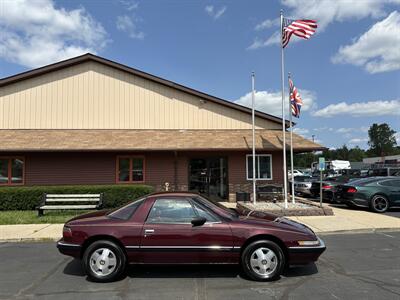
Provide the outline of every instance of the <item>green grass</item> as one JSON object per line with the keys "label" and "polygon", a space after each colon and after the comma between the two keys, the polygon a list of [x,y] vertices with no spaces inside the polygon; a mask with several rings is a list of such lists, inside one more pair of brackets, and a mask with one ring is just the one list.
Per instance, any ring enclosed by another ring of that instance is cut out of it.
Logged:
{"label": "green grass", "polygon": [[44,216],[38,217],[36,210],[24,211],[20,211],[0,211],[0,225],[23,224],[37,224],[48,223],[52,224],[63,223],[76,216],[89,212],[90,211],[79,210],[71,211],[44,211]]}

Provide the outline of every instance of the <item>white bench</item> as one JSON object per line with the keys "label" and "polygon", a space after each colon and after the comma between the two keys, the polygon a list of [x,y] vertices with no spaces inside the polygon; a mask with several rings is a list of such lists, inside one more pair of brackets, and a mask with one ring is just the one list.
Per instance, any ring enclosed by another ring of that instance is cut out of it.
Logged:
{"label": "white bench", "polygon": [[44,193],[42,202],[37,208],[38,212],[38,216],[42,216],[45,209],[46,210],[86,210],[99,209],[102,205],[103,193],[97,194],[48,194]]}

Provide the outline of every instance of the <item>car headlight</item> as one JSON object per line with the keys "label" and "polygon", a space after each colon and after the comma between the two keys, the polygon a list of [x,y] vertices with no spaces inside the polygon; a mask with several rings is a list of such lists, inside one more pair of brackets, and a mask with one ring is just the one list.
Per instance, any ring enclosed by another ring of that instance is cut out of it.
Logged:
{"label": "car headlight", "polygon": [[314,240],[316,241],[297,241],[297,243],[301,246],[319,246],[320,244],[319,240]]}

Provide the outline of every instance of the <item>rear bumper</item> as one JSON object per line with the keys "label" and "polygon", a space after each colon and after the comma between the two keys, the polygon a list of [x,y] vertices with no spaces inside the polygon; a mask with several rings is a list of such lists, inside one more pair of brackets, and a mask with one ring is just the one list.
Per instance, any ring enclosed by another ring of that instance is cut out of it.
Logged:
{"label": "rear bumper", "polygon": [[326,249],[325,243],[324,243],[322,239],[318,238],[319,242],[319,246],[304,246],[288,247],[289,261],[289,263],[294,265],[299,264],[306,264],[317,261],[319,257]]}
{"label": "rear bumper", "polygon": [[80,245],[66,242],[65,243],[63,239],[60,239],[57,243],[57,247],[60,253],[77,258],[79,258],[81,254],[81,250],[82,246]]}

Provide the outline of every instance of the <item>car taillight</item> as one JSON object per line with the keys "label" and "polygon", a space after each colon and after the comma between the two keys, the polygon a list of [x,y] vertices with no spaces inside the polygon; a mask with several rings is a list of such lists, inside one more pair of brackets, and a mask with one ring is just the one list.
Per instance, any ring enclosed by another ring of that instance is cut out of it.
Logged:
{"label": "car taillight", "polygon": [[330,185],[323,185],[323,189],[332,189],[332,186]]}
{"label": "car taillight", "polygon": [[350,187],[347,191],[347,193],[356,193],[357,191],[357,189],[353,187]]}
{"label": "car taillight", "polygon": [[71,238],[72,236],[72,232],[70,228],[68,226],[64,226],[63,229],[63,238]]}

